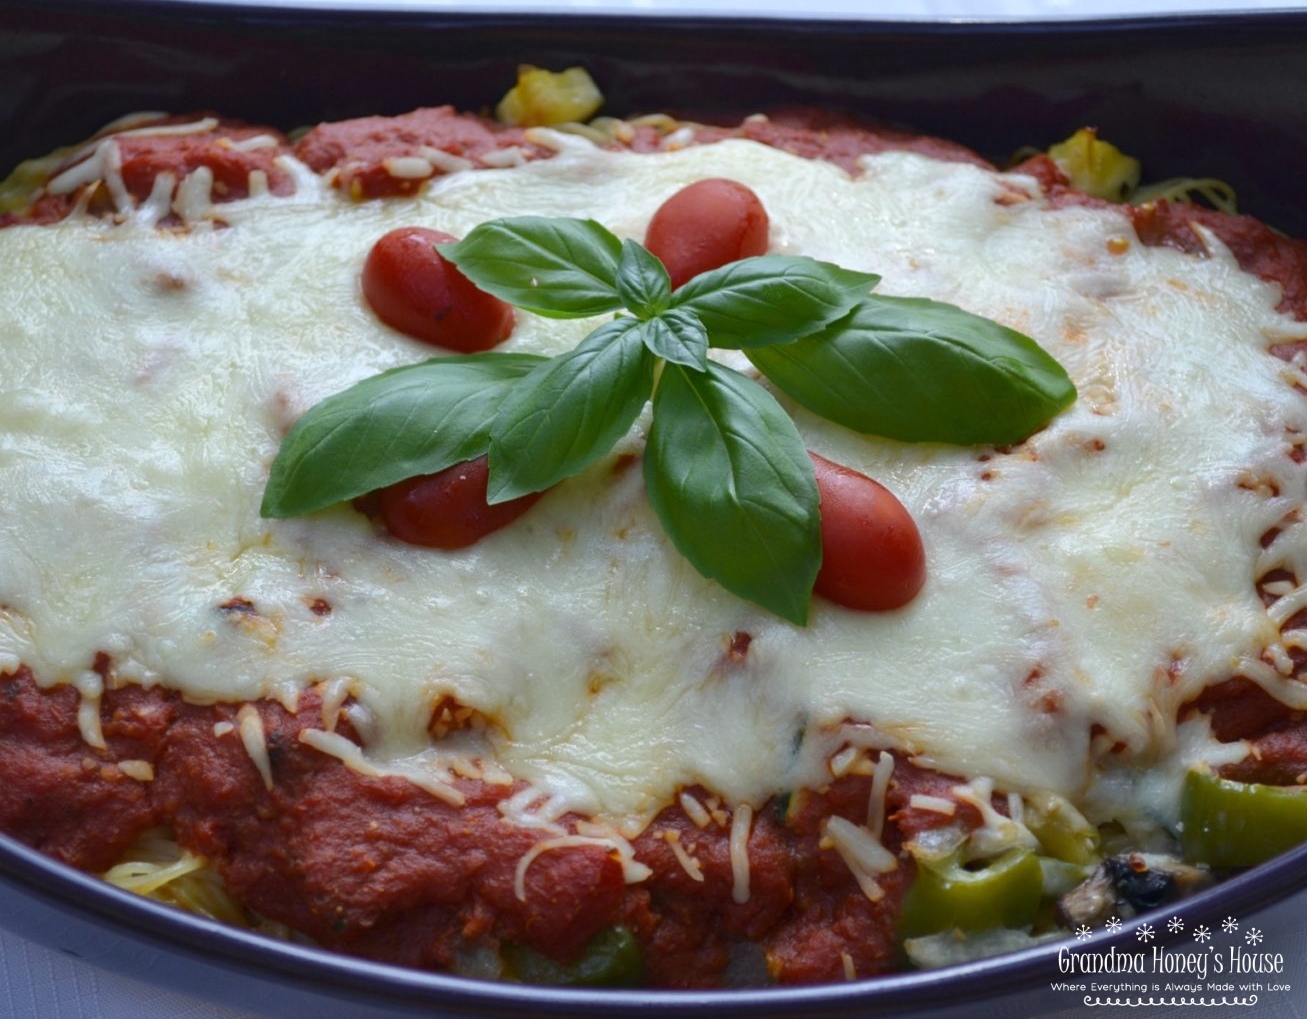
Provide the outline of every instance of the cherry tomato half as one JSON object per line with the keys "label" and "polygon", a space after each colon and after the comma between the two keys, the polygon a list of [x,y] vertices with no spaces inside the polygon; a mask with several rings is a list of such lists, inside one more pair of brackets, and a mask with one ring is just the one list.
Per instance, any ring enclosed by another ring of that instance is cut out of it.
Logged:
{"label": "cherry tomato half", "polygon": [[674,289],[700,273],[746,257],[764,254],[769,247],[769,218],[761,201],[751,189],[736,181],[720,178],[709,178],[690,184],[667,199],[653,215],[646,232],[645,247],[664,263]]}
{"label": "cherry tomato half", "polygon": [[926,574],[924,549],[918,528],[903,504],[882,485],[863,474],[810,452],[819,491],[823,560],[814,587],[814,592],[840,605],[858,610],[877,611],[896,609],[909,603],[924,585]]}
{"label": "cherry tomato half", "polygon": [[514,325],[513,307],[479,289],[437,251],[435,245],[456,240],[447,233],[420,227],[402,227],[386,233],[374,245],[366,258],[362,274],[362,289],[367,302],[380,319],[388,325],[419,340],[464,353],[487,351],[507,338]]}
{"label": "cherry tomato half", "polygon": [[407,543],[449,550],[463,548],[508,525],[530,509],[543,493],[531,493],[503,503],[490,504],[486,501],[488,474],[487,458],[483,456],[434,473],[407,479],[381,490],[378,502],[378,512],[382,522],[393,536]]}

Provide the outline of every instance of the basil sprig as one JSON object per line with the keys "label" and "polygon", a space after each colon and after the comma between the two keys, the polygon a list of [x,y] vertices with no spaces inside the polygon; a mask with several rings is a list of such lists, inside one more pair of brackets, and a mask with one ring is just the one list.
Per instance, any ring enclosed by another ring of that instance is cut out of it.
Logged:
{"label": "basil sprig", "polygon": [[856,431],[909,442],[932,441],[962,445],[1015,443],[1025,438],[1075,399],[1075,389],[1062,367],[1024,334],[953,306],[924,299],[868,295],[846,318],[794,342],[746,351],[750,359],[778,388],[818,415]]}
{"label": "basil sprig", "polygon": [[821,558],[816,485],[806,447],[791,418],[766,390],[738,372],[712,361],[702,373],[672,364],[662,374],[653,404],[653,418],[644,457],[644,476],[651,505],[680,552],[703,574],[736,594],[794,622],[803,623]]}
{"label": "basil sprig", "polygon": [[598,328],[570,352],[545,361],[516,384],[502,406],[489,434],[489,501],[498,502],[545,489],[578,472],[605,455],[630,428],[652,394],[654,357],[642,340],[642,322],[632,318],[618,318]]}
{"label": "basil sprig", "polygon": [[532,355],[501,353],[437,358],[374,375],[318,403],[298,419],[282,443],[265,489],[261,511],[266,517],[290,517],[310,513],[420,474],[433,473],[483,454],[500,404],[510,391],[510,386],[550,359]]}
{"label": "basil sprig", "polygon": [[261,508],[266,517],[306,514],[415,475],[488,454],[491,503],[544,490],[596,463],[625,435],[652,398],[652,420],[642,465],[650,502],[670,540],[698,571],[737,595],[801,626],[806,620],[821,553],[817,486],[802,436],[767,388],[708,357],[709,348],[740,349],[777,388],[818,415],[858,431],[906,441],[1007,444],[1023,439],[1075,400],[1075,389],[1061,366],[1027,336],[942,302],[870,295],[880,277],[800,256],[768,255],[744,259],[698,275],[674,291],[658,258],[592,220],[518,217],[489,221],[439,250],[479,287],[525,310],[551,318],[609,316],[572,350],[554,358],[498,353],[440,357],[373,376],[309,409],[288,434],[274,463]]}

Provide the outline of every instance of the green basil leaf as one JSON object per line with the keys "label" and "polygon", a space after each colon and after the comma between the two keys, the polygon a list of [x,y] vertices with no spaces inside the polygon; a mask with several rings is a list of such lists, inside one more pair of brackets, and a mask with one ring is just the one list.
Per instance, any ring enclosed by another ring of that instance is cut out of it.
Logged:
{"label": "green basil leaf", "polygon": [[492,426],[490,439],[488,501],[495,503],[545,489],[585,468],[604,455],[628,431],[652,392],[654,360],[640,339],[640,320],[622,317],[596,329],[572,351],[549,360],[516,385]]}
{"label": "green basil leaf", "polygon": [[749,358],[779,388],[813,412],[856,431],[904,441],[931,441],[958,444],[1009,444],[1026,438],[1074,400],[1076,392],[1064,369],[1033,340],[1019,332],[947,304],[922,299],[873,296],[863,301],[848,318],[795,343],[748,351]]}
{"label": "green basil leaf", "polygon": [[704,373],[669,364],[662,373],[654,399],[653,420],[644,460],[644,474],[650,501],[671,541],[699,572],[737,594],[800,626],[805,622],[821,557],[818,497],[814,473],[803,442],[789,416],[766,390],[734,371],[710,360]]}
{"label": "green basil leaf", "polygon": [[547,317],[564,318],[587,317],[617,310],[623,305],[617,286],[622,243],[615,235],[593,220],[529,216],[498,219],[480,224],[459,241],[437,246],[440,253],[480,288],[522,309]]}
{"label": "green basil leaf", "polygon": [[616,280],[616,287],[624,306],[639,318],[646,319],[656,315],[668,306],[671,296],[670,278],[662,262],[641,245],[634,241],[627,239],[622,241],[621,253]]}
{"label": "green basil leaf", "polygon": [[708,335],[698,317],[682,309],[672,308],[640,324],[639,330],[641,338],[651,353],[670,362],[683,365],[702,371],[707,365]]}
{"label": "green basil leaf", "polygon": [[706,327],[713,347],[739,349],[787,342],[816,331],[847,314],[881,278],[875,275],[848,270],[803,256],[765,255],[737,261],[694,277],[673,293],[673,306],[693,312]]}
{"label": "green basil leaf", "polygon": [[272,465],[261,508],[265,517],[288,517],[309,513],[417,475],[435,472],[485,453],[491,421],[510,386],[546,360],[535,355],[498,353],[442,357],[394,369],[366,379],[314,405],[293,425]]}

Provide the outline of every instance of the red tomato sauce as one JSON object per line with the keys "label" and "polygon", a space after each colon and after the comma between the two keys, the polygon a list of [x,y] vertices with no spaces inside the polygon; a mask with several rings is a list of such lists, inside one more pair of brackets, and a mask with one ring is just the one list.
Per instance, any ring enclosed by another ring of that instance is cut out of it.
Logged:
{"label": "red tomato sauce", "polygon": [[[493,154],[513,150],[512,155],[523,160],[552,156],[552,150],[528,143],[521,128],[506,127],[484,117],[456,112],[452,107],[442,106],[391,117],[374,116],[321,124],[309,131],[295,146],[295,154],[317,173],[333,173],[333,183],[357,199],[415,194],[426,180],[439,175],[451,164],[428,154],[437,153],[467,162],[470,168],[492,166]],[[423,171],[422,161],[428,162],[430,169]],[[407,168],[400,161],[413,161]]]}
{"label": "red tomato sauce", "polygon": [[100,751],[85,744],[76,720],[81,694],[67,686],[42,691],[26,668],[0,677],[0,825],[1,829],[48,855],[84,870],[101,871],[115,864],[142,831],[154,825],[158,816],[148,785],[130,778],[116,766],[118,761],[153,760],[174,716],[170,706],[158,694],[131,687],[114,693],[101,720],[107,747]]}
{"label": "red tomato sauce", "polygon": [[[251,171],[265,173],[271,193],[282,195],[293,192],[293,181],[276,160],[289,152],[355,199],[414,195],[429,180],[457,167],[483,168],[552,157],[553,149],[531,142],[523,128],[505,126],[489,118],[440,106],[393,116],[373,116],[318,124],[292,144],[280,130],[217,117],[212,128],[183,134],[134,133],[141,129],[199,122],[212,115],[170,116],[131,126],[131,130],[112,134],[122,158],[122,177],[130,195],[138,202],[148,197],[159,173],[170,173],[179,180],[203,166],[214,175],[213,200],[218,203],[248,196]],[[825,158],[855,173],[859,155],[901,148],[937,158],[988,165],[979,155],[956,143],[862,123],[814,110],[788,110],[767,118],[752,118],[733,126],[697,125],[680,144],[706,144],[730,138],[745,138],[811,158]],[[64,218],[84,200],[93,213],[113,213],[111,197],[102,186],[89,198],[80,191],[53,193],[47,187],[24,213],[0,215],[0,227],[17,222],[48,223]],[[645,124],[611,146],[649,153],[669,144],[665,134]],[[47,182],[59,179],[73,160],[57,167]]]}
{"label": "red tomato sauce", "polygon": [[764,117],[751,117],[736,125],[702,127],[695,132],[694,141],[701,144],[729,138],[741,138],[754,141],[804,157],[829,161],[856,175],[859,157],[887,151],[908,151],[944,161],[969,163],[988,168],[992,165],[969,147],[948,140],[901,130],[813,108],[781,109]]}
{"label": "red tomato sauce", "polygon": [[[821,838],[822,821],[834,813],[865,823],[870,780],[848,775],[823,790],[803,793],[801,805],[787,813],[785,800],[769,803],[755,814],[748,839],[749,894],[735,902],[729,814],[699,828],[678,804],[665,808],[631,845],[651,876],[628,885],[619,859],[602,846],[572,846],[538,853],[524,872],[525,900],[516,895],[517,866],[542,835],[505,819],[499,805],[520,786],[458,780],[465,802],[456,807],[399,777],[365,776],[299,741],[300,729],[322,727],[321,700],[307,690],[294,714],[274,702],[258,702],[273,782],[269,789],[239,736],[236,705],[191,705],[171,691],[128,686],[104,691],[99,712],[106,748],[88,747],[78,726],[79,693],[66,686],[44,690],[25,668],[0,678],[0,829],[65,863],[99,873],[119,861],[143,831],[168,824],[182,846],[209,859],[235,897],[257,914],[286,924],[324,946],[402,965],[453,970],[473,947],[494,949],[502,941],[528,946],[562,963],[574,958],[599,930],[624,924],[644,946],[649,981],[663,987],[711,987],[720,984],[740,940],[756,943],[768,956],[771,976],[782,984],[844,979],[846,954],[858,974],[868,975],[897,967],[896,910],[912,873],[910,860],[878,880],[886,895],[876,904],[867,899],[843,861]],[[943,792],[953,781],[900,763],[887,796],[886,848],[898,852],[906,835],[941,816],[907,808],[914,791]],[[124,761],[148,763],[152,779],[131,778],[117,766]],[[668,840],[674,838],[698,866],[700,881],[679,860]],[[342,717],[336,731],[354,736]]]}
{"label": "red tomato sauce", "polygon": [[[55,167],[35,203],[21,216],[0,216],[0,227],[14,222],[47,223],[63,219],[82,204],[93,213],[109,215],[117,211],[112,189],[101,180],[67,189],[58,184],[76,179],[78,168],[93,161],[102,144],[114,146],[118,173],[126,193],[138,203],[150,197],[159,175],[167,172],[175,178],[174,185],[202,167],[212,174],[211,199],[217,203],[249,197],[252,174],[260,174],[269,192],[284,196],[293,192],[292,177],[276,160],[292,151],[285,135],[276,129],[200,113],[188,116],[169,116],[132,124],[127,128],[90,141]],[[184,125],[196,125],[198,129],[168,134]]]}

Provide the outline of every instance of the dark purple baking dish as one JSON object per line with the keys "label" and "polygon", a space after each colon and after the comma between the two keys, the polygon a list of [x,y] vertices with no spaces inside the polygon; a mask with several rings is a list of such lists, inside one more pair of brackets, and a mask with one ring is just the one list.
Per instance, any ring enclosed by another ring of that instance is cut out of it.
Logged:
{"label": "dark purple baking dish", "polygon": [[[1198,172],[1235,184],[1243,209],[1297,236],[1307,233],[1307,11],[1037,23],[945,22],[465,14],[374,4],[364,9],[233,5],[216,2],[0,0],[0,176],[22,159],[77,140],[116,116],[137,109],[213,110],[283,127],[447,102],[470,110],[490,105],[511,82],[518,64],[586,65],[605,91],[608,112],[627,114],[664,110],[705,118],[802,103],[844,109],[966,142],[998,162],[1025,144],[1047,145],[1087,123],[1143,161],[1149,180]],[[262,1014],[320,1019],[408,1016],[854,1017],[919,1014],[1035,1014],[1074,1003],[1049,985],[1058,978],[1058,943],[952,968],[824,987],[706,992],[560,990],[487,983],[399,969],[263,938],[158,905],[69,870],[0,835],[0,925],[112,971]],[[1214,928],[1227,915],[1249,916],[1307,887],[1307,846],[1185,901],[1183,916]],[[1134,944],[1134,927],[1148,921],[1165,935],[1165,915],[1152,915],[1094,937],[1099,952]]]}

